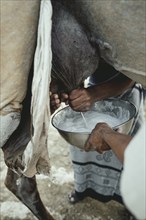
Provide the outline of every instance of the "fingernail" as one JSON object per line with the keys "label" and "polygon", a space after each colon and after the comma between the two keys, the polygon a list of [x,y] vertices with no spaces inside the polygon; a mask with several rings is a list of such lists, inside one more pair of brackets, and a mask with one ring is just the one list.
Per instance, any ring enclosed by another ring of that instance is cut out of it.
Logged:
{"label": "fingernail", "polygon": [[59,97],[56,93],[54,96],[55,99],[58,99]]}

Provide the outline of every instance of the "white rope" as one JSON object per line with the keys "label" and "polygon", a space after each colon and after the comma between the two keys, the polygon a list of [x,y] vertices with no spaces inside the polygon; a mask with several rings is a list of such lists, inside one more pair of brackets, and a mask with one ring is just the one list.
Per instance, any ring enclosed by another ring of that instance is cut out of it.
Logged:
{"label": "white rope", "polygon": [[50,111],[49,92],[49,88],[51,77],[52,60],[51,41],[52,16],[52,6],[50,0],[41,0],[40,15],[38,29],[37,45],[35,54],[34,63],[34,73],[32,85],[32,96],[31,105],[32,123],[34,131],[31,141],[28,144],[24,153],[24,162],[25,168],[23,174],[29,177],[33,176],[38,172],[48,174],[50,169],[48,152],[47,151],[47,145],[48,133],[50,118]]}

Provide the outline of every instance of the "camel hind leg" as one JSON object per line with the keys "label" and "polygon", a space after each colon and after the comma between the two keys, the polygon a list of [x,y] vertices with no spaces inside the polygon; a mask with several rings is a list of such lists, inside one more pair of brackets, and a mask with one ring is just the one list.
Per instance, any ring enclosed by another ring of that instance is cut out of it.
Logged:
{"label": "camel hind leg", "polygon": [[8,189],[24,204],[28,207],[35,216],[40,220],[53,220],[54,218],[50,215],[45,207],[42,202],[37,188],[36,179],[35,177],[31,178],[28,178],[24,176],[23,175],[20,179],[19,175],[14,172],[10,169],[8,167],[7,175],[5,180],[5,184]]}

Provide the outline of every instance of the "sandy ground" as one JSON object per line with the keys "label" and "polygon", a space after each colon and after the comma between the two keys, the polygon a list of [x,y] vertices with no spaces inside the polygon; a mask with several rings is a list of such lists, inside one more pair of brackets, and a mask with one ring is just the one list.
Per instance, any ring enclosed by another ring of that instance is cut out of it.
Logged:
{"label": "sandy ground", "polygon": [[[52,173],[50,177],[46,177],[42,175],[37,175],[37,181],[40,194],[42,199],[44,203],[56,220],[128,220],[132,219],[128,214],[125,208],[121,205],[114,201],[104,204],[93,199],[87,198],[77,204],[73,205],[68,202],[67,196],[69,192],[73,189],[73,174],[72,167],[69,155],[69,150],[68,145],[60,136],[56,130],[51,125],[49,134],[50,136],[49,150],[52,168]],[[1,153],[0,164],[0,175],[1,179],[0,192],[0,208],[1,220],[32,220],[36,219],[32,214],[12,193],[8,191],[4,185],[4,181],[6,172],[6,166],[3,161],[3,157]]]}

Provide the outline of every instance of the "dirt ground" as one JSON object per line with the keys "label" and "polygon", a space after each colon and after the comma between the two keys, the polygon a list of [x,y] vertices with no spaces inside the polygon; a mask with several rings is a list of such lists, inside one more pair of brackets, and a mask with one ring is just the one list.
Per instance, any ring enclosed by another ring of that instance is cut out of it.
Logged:
{"label": "dirt ground", "polygon": [[[80,202],[74,205],[70,204],[67,197],[68,193],[73,189],[73,173],[70,159],[69,155],[69,151],[68,144],[61,138],[56,129],[51,126],[49,134],[50,136],[49,148],[52,170],[50,177],[46,177],[42,175],[37,175],[37,181],[40,194],[43,201],[46,206],[52,215],[54,216],[55,220],[129,220],[134,219],[129,216],[125,208],[121,205],[114,201],[104,204],[91,198],[87,198]],[[4,181],[6,172],[6,166],[3,161],[3,156],[1,153],[0,164],[0,176],[1,180],[0,191],[0,208],[1,220],[32,220],[36,219],[28,209],[23,205],[19,201],[12,193],[8,191],[4,185]]]}

